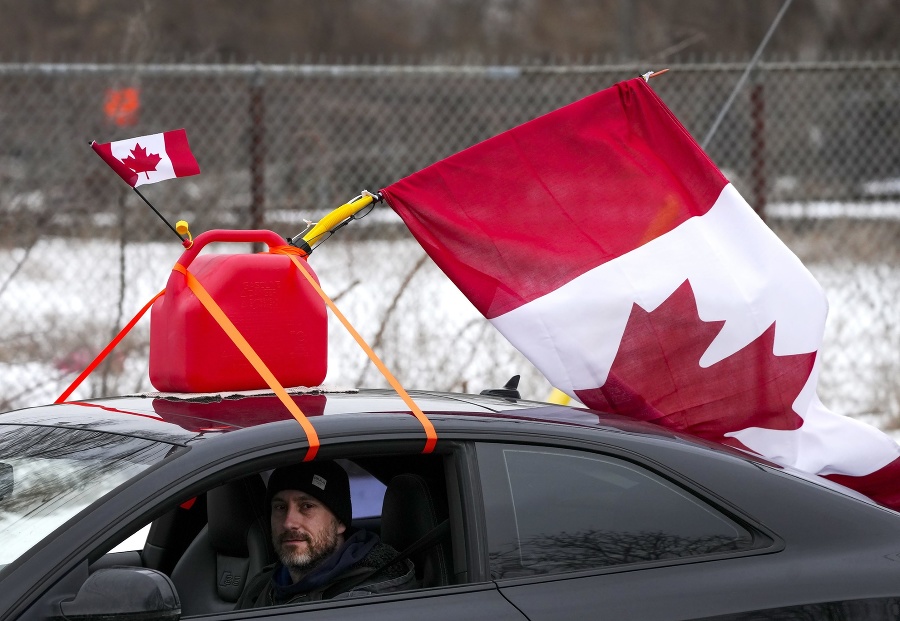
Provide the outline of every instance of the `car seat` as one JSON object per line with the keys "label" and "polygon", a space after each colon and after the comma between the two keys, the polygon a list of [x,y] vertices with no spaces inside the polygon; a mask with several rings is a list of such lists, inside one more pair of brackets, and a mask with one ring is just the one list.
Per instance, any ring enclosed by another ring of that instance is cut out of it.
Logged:
{"label": "car seat", "polygon": [[181,600],[183,616],[232,610],[246,583],[270,561],[271,551],[264,509],[265,487],[260,475],[253,475],[207,491],[207,508],[208,522],[189,546],[173,570],[171,577]]}
{"label": "car seat", "polygon": [[[418,474],[405,473],[394,476],[388,483],[383,501],[381,535],[383,541],[401,552],[431,531],[447,518],[448,513],[446,493],[435,491],[439,488]],[[415,566],[417,580],[422,587],[442,586],[450,583],[451,550],[448,536],[433,545],[410,556]]]}

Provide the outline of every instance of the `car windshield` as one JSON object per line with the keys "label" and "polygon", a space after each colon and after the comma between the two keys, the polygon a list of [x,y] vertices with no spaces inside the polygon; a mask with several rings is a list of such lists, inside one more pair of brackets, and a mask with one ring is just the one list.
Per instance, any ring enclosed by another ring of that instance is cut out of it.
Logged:
{"label": "car windshield", "polygon": [[125,481],[165,458],[173,445],[128,436],[78,429],[21,425],[0,425],[0,542],[0,569],[22,555],[74,515]]}

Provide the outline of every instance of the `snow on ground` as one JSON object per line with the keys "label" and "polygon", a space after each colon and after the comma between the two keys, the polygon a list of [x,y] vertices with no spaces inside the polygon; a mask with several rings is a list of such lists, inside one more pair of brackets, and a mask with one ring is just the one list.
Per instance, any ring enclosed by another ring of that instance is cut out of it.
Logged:
{"label": "snow on ground", "polygon": [[[806,219],[863,218],[900,221],[900,202],[892,201],[862,202],[822,201],[803,201],[801,202],[774,202],[766,205],[766,216],[771,217],[789,219]],[[900,183],[900,179],[895,182]]]}
{"label": "snow on ground", "polygon": [[822,349],[823,369],[819,384],[819,394],[825,404],[838,413],[889,419],[900,417],[900,383],[896,380],[900,367],[900,316],[895,305],[900,296],[900,267],[881,264],[869,265],[846,262],[826,265],[810,264],[809,269],[825,289],[829,302],[829,312]]}

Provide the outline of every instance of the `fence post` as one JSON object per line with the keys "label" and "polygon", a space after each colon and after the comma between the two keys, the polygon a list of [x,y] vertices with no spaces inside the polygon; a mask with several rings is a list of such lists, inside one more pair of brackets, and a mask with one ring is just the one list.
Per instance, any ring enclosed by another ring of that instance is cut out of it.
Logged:
{"label": "fence post", "polygon": [[750,92],[751,118],[752,125],[751,136],[751,187],[753,203],[753,207],[759,216],[765,220],[765,212],[767,196],[766,189],[766,173],[765,166],[766,162],[765,145],[765,100],[764,85],[761,79],[756,78]]}
{"label": "fence post", "polygon": [[[249,105],[250,127],[250,181],[251,201],[249,213],[251,230],[264,228],[265,214],[265,92],[264,76],[261,68],[257,67],[251,79]],[[253,252],[261,252],[265,249],[261,243],[253,243]]]}

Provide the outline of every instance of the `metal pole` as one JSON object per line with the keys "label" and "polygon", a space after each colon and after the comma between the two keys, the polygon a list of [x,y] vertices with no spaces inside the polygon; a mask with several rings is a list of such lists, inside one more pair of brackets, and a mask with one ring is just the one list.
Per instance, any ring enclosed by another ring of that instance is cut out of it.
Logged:
{"label": "metal pole", "polygon": [[180,242],[184,242],[184,238],[178,232],[172,224],[155,208],[137,188],[132,186],[132,189],[153,211],[168,227],[178,238]]}
{"label": "metal pole", "polygon": [[751,142],[751,171],[753,208],[761,218],[765,219],[766,197],[765,143],[765,108],[764,85],[756,82],[752,87],[750,96],[752,125]]}
{"label": "metal pole", "polygon": [[770,39],[793,0],[785,0],[785,1],[775,18],[773,22],[744,71],[737,84],[701,143],[702,149],[706,149],[721,123],[750,74],[757,64],[762,54]]}
{"label": "metal pole", "polygon": [[[251,186],[250,229],[263,229],[264,222],[265,200],[265,91],[263,72],[259,68],[251,80],[249,115],[250,115],[250,178]],[[259,243],[253,243],[253,252],[259,252],[263,251],[263,245]]]}

